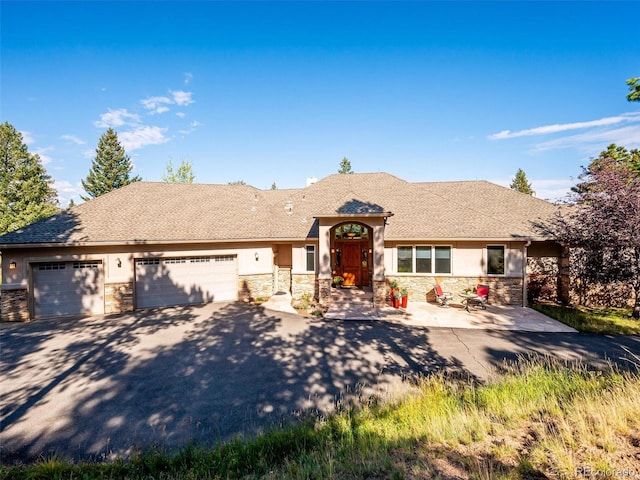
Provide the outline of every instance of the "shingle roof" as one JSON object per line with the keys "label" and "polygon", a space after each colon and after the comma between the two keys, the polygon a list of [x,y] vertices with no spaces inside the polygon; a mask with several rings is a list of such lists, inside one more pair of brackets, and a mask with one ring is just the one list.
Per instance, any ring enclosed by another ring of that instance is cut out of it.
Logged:
{"label": "shingle roof", "polygon": [[286,190],[261,190],[244,185],[190,184],[137,182],[46,219],[0,237],[0,246],[48,243],[74,244],[81,243],[184,242],[262,239],[294,239],[315,238],[318,234],[316,217],[343,215],[381,215],[388,211],[394,215],[387,219],[385,238],[391,240],[502,239],[540,237],[533,224],[537,220],[551,217],[558,208],[552,204],[485,181],[412,183],[385,173],[333,174],[305,188]]}

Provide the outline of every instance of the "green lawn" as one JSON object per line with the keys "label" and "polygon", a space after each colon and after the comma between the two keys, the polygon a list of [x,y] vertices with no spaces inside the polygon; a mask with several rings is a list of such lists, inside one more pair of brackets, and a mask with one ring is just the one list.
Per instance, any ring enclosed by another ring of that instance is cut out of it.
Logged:
{"label": "green lawn", "polygon": [[631,309],[607,308],[567,307],[557,305],[541,304],[535,304],[533,308],[576,329],[581,332],[588,333],[607,334],[640,335],[640,321],[636,320],[631,317]]}
{"label": "green lawn", "polygon": [[272,431],[252,440],[237,440],[211,449],[189,446],[175,453],[152,450],[134,456],[131,460],[100,464],[75,464],[56,458],[44,459],[34,466],[0,467],[0,479],[51,479],[78,480],[101,479],[312,479],[432,479],[461,478],[483,480],[553,478],[579,479],[582,470],[640,472],[640,459],[637,455],[637,443],[640,430],[640,378],[637,374],[614,371],[594,372],[580,366],[529,360],[507,366],[510,370],[501,378],[485,385],[438,376],[427,377],[417,381],[412,393],[389,403],[382,403],[371,397],[361,398],[357,406],[351,406],[330,417],[310,418],[296,426]]}

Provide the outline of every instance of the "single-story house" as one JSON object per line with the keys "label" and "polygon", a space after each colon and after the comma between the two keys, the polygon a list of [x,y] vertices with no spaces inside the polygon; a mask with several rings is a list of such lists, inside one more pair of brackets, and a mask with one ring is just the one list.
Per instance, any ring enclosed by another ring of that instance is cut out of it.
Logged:
{"label": "single-story house", "polygon": [[371,287],[376,305],[384,304],[389,280],[394,279],[409,289],[411,301],[426,301],[436,282],[455,292],[486,282],[491,287],[490,304],[525,304],[527,296],[527,257],[560,257],[562,250],[558,244],[540,234],[535,224],[553,217],[558,207],[548,202],[485,181],[409,182],[386,173],[356,174],[334,174],[299,189],[260,190],[250,186],[137,182],[0,237],[2,261],[1,320],[8,321],[81,314],[106,314],[145,308],[266,297],[280,291],[290,291],[293,297],[313,296],[323,303],[329,303],[333,275],[343,276],[346,285]]}

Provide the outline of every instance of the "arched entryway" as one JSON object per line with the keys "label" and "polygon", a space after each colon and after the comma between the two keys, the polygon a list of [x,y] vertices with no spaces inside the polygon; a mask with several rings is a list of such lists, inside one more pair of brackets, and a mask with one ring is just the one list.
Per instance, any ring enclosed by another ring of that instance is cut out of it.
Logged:
{"label": "arched entryway", "polygon": [[372,252],[372,229],[368,225],[358,222],[347,222],[334,226],[331,230],[331,259],[332,273],[343,277],[345,286],[370,286],[373,271]]}

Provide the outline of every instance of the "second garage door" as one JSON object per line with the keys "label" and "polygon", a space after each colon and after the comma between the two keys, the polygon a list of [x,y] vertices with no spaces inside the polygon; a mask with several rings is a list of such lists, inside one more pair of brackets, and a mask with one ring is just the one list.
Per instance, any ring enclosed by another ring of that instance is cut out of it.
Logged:
{"label": "second garage door", "polygon": [[135,291],[136,303],[136,308],[144,308],[205,303],[214,301],[231,300],[237,299],[237,275],[236,256],[228,255],[211,256],[136,259],[135,265],[136,277]]}

